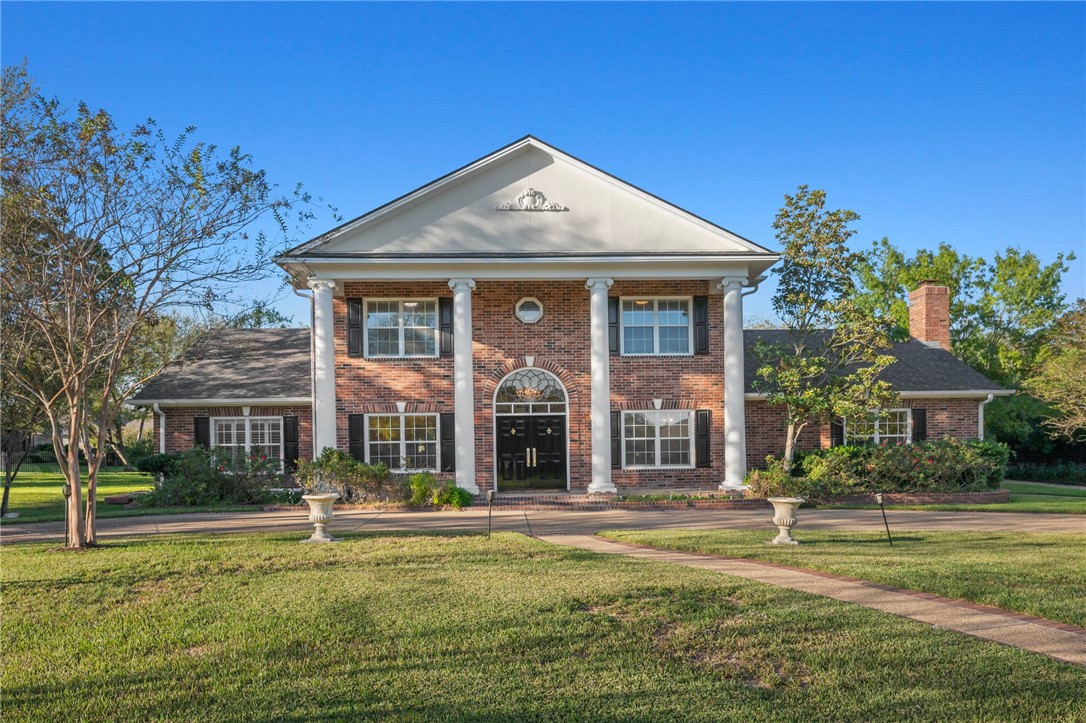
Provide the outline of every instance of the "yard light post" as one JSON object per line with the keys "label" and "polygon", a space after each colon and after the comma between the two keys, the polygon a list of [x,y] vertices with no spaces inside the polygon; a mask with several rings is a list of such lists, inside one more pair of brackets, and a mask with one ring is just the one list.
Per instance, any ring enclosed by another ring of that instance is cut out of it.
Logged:
{"label": "yard light post", "polygon": [[488,517],[488,540],[491,536],[492,516],[493,504],[495,496],[495,490],[492,489],[487,491]]}
{"label": "yard light post", "polygon": [[65,545],[65,547],[70,546],[70,534],[68,522],[69,518],[69,499],[71,495],[71,490],[68,484],[64,484],[62,487],[62,493],[65,501],[64,508]]}
{"label": "yard light post", "polygon": [[892,548],[893,544],[891,534],[889,529],[884,506],[884,497],[882,493],[876,493],[875,497],[878,504],[879,504],[888,538],[889,544]]}

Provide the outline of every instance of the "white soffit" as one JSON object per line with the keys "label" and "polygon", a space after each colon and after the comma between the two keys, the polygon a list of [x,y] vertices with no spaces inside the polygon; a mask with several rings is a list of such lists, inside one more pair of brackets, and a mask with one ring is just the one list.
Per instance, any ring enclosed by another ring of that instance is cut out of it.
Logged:
{"label": "white soffit", "polygon": [[777,257],[773,252],[657,198],[529,136],[282,255],[280,263],[356,258],[367,260],[418,258],[565,257],[646,255],[740,257],[746,260],[755,257],[767,266]]}

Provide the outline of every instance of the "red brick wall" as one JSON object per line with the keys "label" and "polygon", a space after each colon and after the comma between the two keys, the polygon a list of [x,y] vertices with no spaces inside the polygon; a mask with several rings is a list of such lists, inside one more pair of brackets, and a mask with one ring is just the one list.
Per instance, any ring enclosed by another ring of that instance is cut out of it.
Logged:
{"label": "red brick wall", "polygon": [[[927,427],[929,440],[951,437],[970,439],[977,438],[979,399],[907,399],[900,402],[900,408],[922,408],[927,410]],[[784,417],[779,408],[772,407],[763,401],[747,400],[746,405],[747,433],[747,459],[749,468],[764,468],[766,455],[780,456],[783,452],[785,430]],[[798,449],[807,450],[828,447],[830,442],[829,424],[805,429],[799,440]]]}
{"label": "red brick wall", "polygon": [[[190,450],[194,445],[194,427],[193,418],[198,417],[239,417],[243,416],[241,407],[178,407],[162,409],[166,416],[166,451],[172,453]],[[311,408],[306,406],[261,407],[253,405],[250,410],[250,416],[297,416],[299,429],[299,455],[301,459],[312,459],[312,415]],[[157,451],[159,442],[159,418],[157,414],[152,414],[154,429],[154,443]]]}
{"label": "red brick wall", "polygon": [[[499,380],[525,364],[524,356],[535,356],[534,365],[554,373],[567,387],[570,488],[583,491],[591,481],[590,386],[590,322],[589,293],[583,281],[481,281],[472,292],[472,303],[477,482],[483,490],[492,488],[495,480],[493,399]],[[453,357],[401,360],[353,358],[346,354],[346,298],[421,298],[452,297],[446,282],[420,283],[348,282],[334,304],[338,435],[340,448],[347,447],[347,414],[355,413],[396,412],[396,402],[406,402],[408,411],[454,412]],[[722,305],[719,294],[710,298],[710,355],[689,357],[610,357],[613,409],[651,409],[653,398],[663,399],[665,408],[711,409],[713,417],[712,468],[683,470],[613,470],[613,479],[618,486],[688,486],[720,483],[723,465]],[[708,282],[622,282],[615,283],[609,295],[693,296],[709,294]],[[514,317],[516,302],[528,296],[538,299],[544,307],[543,317],[536,324],[524,324]]]}
{"label": "red brick wall", "polygon": [[613,470],[612,478],[617,487],[718,486],[723,479],[723,302],[719,293],[711,294],[710,283],[703,281],[615,281],[609,296],[709,296],[709,354],[690,356],[612,356],[610,367],[612,408],[627,410],[652,410],[654,399],[661,399],[663,409],[709,409],[712,415],[710,442],[711,467],[690,469],[644,470]]}

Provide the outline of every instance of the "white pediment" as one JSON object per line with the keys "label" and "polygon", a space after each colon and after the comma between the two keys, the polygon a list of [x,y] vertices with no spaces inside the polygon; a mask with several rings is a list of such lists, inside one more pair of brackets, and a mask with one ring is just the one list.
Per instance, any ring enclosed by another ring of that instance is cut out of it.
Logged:
{"label": "white pediment", "polygon": [[528,137],[286,253],[284,259],[312,256],[339,257],[456,256],[669,254],[773,256],[770,251],[657,198],[541,142]]}

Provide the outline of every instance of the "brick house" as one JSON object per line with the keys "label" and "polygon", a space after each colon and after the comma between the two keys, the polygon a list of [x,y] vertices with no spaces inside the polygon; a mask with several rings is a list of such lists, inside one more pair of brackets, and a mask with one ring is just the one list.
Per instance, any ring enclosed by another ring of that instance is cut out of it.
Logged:
{"label": "brick house", "polygon": [[[178,451],[199,443],[297,460],[331,446],[400,471],[431,470],[470,491],[544,489],[606,492],[635,487],[741,487],[746,470],[783,446],[783,418],[753,390],[753,342],[776,331],[743,331],[741,298],[755,291],[778,255],[528,136],[281,255],[276,262],[292,275],[298,290],[312,289],[312,329],[219,331],[144,387],[131,402],[153,407],[160,450]],[[983,404],[1005,391],[949,354],[949,304],[944,288],[926,284],[911,295],[912,340],[895,346],[887,378],[901,392],[902,408],[880,418],[810,430],[802,445],[823,446],[851,439],[899,440],[983,434]]]}

